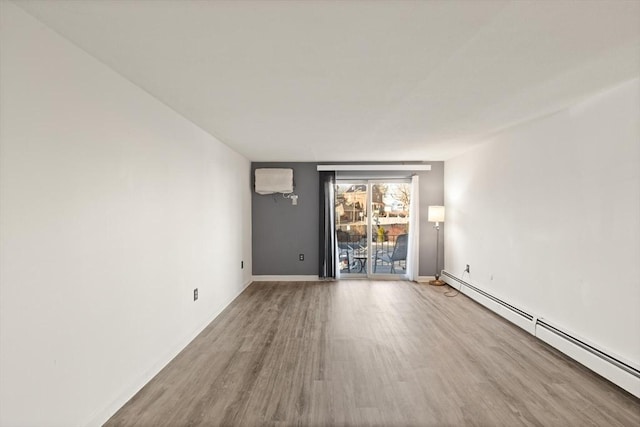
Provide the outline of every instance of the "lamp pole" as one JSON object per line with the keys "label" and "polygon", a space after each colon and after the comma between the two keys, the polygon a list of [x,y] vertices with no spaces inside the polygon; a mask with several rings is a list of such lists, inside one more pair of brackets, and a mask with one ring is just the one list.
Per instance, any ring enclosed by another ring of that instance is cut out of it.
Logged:
{"label": "lamp pole", "polygon": [[439,232],[440,228],[439,223],[444,221],[445,217],[445,210],[444,206],[429,206],[428,217],[428,221],[435,223],[434,227],[436,230],[437,235],[436,238],[436,265],[435,280],[429,281],[429,284],[435,286],[441,286],[446,283],[438,278],[440,278],[439,263]]}
{"label": "lamp pole", "polygon": [[436,242],[436,265],[435,280],[433,280],[429,281],[429,284],[435,286],[442,286],[446,283],[445,282],[439,279],[440,275],[439,268],[439,228],[440,230],[439,222],[436,222],[434,226],[436,230],[437,235]]}

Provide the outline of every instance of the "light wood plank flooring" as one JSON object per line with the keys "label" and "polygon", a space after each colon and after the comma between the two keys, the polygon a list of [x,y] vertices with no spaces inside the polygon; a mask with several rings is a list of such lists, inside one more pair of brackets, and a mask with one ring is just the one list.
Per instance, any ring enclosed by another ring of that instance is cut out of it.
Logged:
{"label": "light wood plank flooring", "polygon": [[465,297],[445,298],[445,289],[407,282],[353,280],[335,282],[253,283],[179,355],[105,424],[111,426],[522,426],[640,426],[640,400],[627,393]]}

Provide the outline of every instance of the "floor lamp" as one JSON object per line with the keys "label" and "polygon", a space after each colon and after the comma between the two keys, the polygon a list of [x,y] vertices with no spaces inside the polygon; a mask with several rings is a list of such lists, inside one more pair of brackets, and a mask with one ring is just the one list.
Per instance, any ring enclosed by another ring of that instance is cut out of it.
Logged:
{"label": "floor lamp", "polygon": [[445,284],[445,282],[439,279],[440,275],[439,264],[439,233],[440,227],[439,223],[444,222],[445,216],[445,206],[428,206],[428,222],[435,222],[434,228],[435,228],[437,233],[436,254],[436,269],[435,280],[429,281],[429,284],[435,286],[441,286]]}

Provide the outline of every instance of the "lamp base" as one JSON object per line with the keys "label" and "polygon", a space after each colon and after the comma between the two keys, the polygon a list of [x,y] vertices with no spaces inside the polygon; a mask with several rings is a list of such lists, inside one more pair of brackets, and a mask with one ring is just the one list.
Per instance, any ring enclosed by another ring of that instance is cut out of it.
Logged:
{"label": "lamp base", "polygon": [[442,286],[446,284],[444,281],[438,279],[434,280],[428,281],[429,285],[436,286]]}

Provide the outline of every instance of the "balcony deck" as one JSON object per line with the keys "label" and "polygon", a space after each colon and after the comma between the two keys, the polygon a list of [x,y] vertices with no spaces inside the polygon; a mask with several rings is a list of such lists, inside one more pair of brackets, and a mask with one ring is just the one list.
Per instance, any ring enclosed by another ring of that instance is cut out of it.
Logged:
{"label": "balcony deck", "polygon": [[402,275],[406,273],[406,260],[399,260],[394,262],[393,269],[390,262],[384,260],[383,255],[391,256],[394,250],[397,237],[394,235],[388,236],[387,240],[380,242],[376,241],[371,243],[371,255],[367,257],[367,243],[365,239],[358,235],[351,235],[348,240],[338,242],[340,265],[340,274],[343,276],[349,276],[366,275],[368,266],[372,266],[371,274],[390,275]]}

